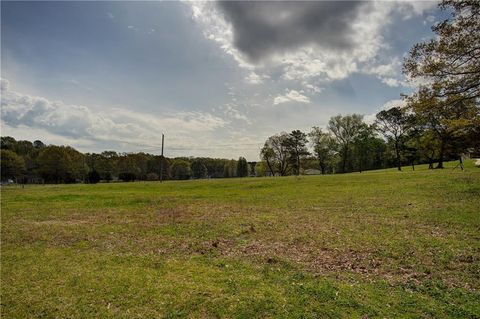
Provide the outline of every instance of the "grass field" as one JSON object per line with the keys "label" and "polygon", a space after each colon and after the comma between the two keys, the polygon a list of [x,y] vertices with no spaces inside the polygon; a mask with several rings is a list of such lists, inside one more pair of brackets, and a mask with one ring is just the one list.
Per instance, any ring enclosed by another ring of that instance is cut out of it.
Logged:
{"label": "grass field", "polygon": [[469,161],[465,171],[447,169],[430,171],[420,166],[414,173],[408,167],[402,172],[390,170],[327,176],[237,179],[99,184],[95,185],[57,185],[2,188],[2,257],[1,262],[2,318],[367,318],[480,318],[480,170]]}

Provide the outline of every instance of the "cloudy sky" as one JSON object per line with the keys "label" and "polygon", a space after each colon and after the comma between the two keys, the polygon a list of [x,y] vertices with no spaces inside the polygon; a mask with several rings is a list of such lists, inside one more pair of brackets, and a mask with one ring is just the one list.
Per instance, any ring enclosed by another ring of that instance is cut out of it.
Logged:
{"label": "cloudy sky", "polygon": [[162,131],[166,136],[166,156],[202,156],[257,159],[260,147],[267,137],[278,132],[299,129],[307,131],[313,126],[324,126],[335,114],[358,113],[365,114],[368,121],[381,108],[399,103],[400,94],[411,92],[413,84],[402,76],[401,67],[403,58],[413,44],[433,36],[429,26],[443,17],[435,2],[348,2],[120,2],[1,2],[1,134],[29,140],[39,139],[48,144],[69,144],[83,151],[115,150],[120,152],[143,151],[158,154]]}

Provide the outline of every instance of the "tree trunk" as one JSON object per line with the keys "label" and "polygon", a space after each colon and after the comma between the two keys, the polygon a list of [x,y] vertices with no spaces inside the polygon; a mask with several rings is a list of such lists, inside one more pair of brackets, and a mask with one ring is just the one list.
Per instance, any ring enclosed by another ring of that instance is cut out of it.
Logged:
{"label": "tree trunk", "polygon": [[300,157],[297,153],[297,176],[299,176],[300,172]]}
{"label": "tree trunk", "polygon": [[439,159],[438,163],[436,167],[438,169],[442,169],[444,168],[443,164],[444,158],[444,152],[445,144],[443,139],[442,138],[441,142],[439,154]]}
{"label": "tree trunk", "polygon": [[396,155],[397,167],[400,172],[401,170],[401,163],[400,154],[399,145],[397,139],[395,141],[395,149]]}
{"label": "tree trunk", "polygon": [[322,176],[323,175],[325,175],[325,165],[320,164],[320,168]]}
{"label": "tree trunk", "polygon": [[345,173],[346,169],[346,163],[348,152],[348,145],[346,145],[344,149],[342,168],[342,173]]}

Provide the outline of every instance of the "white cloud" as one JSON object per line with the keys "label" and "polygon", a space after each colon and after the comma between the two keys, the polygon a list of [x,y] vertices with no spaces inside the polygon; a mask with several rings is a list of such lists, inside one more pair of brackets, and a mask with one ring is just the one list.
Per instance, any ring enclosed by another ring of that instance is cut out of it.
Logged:
{"label": "white cloud", "polygon": [[285,95],[281,95],[274,98],[273,104],[276,105],[283,103],[290,102],[306,103],[306,104],[310,103],[310,99],[306,96],[301,93],[301,92],[294,90],[289,90]]}
{"label": "white cloud", "polygon": [[191,111],[174,113],[160,117],[126,110],[118,108],[107,108],[100,112],[94,112],[89,107],[76,105],[69,105],[59,101],[51,101],[42,97],[24,95],[11,90],[7,80],[2,79],[1,84],[1,115],[2,125],[12,130],[26,126],[29,130],[42,130],[51,135],[61,136],[66,139],[78,140],[94,142],[107,142],[111,141],[123,144],[144,145],[156,145],[162,132],[167,132],[170,136],[170,147],[179,149],[191,147],[193,148],[199,135],[204,135],[225,127],[227,122],[223,119],[208,113]]}
{"label": "white cloud", "polygon": [[250,119],[247,116],[247,115],[239,111],[233,103],[228,103],[222,107],[220,108],[223,109],[225,115],[228,119],[244,121],[248,124],[252,123]]}
{"label": "white cloud", "polygon": [[263,80],[269,77],[267,76],[260,76],[256,73],[253,71],[251,71],[245,78],[246,82],[252,84],[259,84],[263,83]]}
{"label": "white cloud", "polygon": [[395,57],[387,63],[382,64],[378,63],[374,63],[367,65],[365,65],[362,71],[363,73],[368,74],[375,75],[380,81],[388,86],[393,87],[403,86],[405,87],[410,85],[403,79],[403,75],[401,71],[402,67],[402,63],[399,58]]}

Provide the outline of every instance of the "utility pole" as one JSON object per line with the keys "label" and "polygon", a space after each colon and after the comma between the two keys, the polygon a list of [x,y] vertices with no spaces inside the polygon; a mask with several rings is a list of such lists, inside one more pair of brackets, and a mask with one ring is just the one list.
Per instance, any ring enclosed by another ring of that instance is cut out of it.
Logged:
{"label": "utility pole", "polygon": [[162,141],[161,154],[160,171],[160,182],[164,181],[163,180],[163,167],[164,155],[163,157],[164,149],[164,135],[162,132]]}

